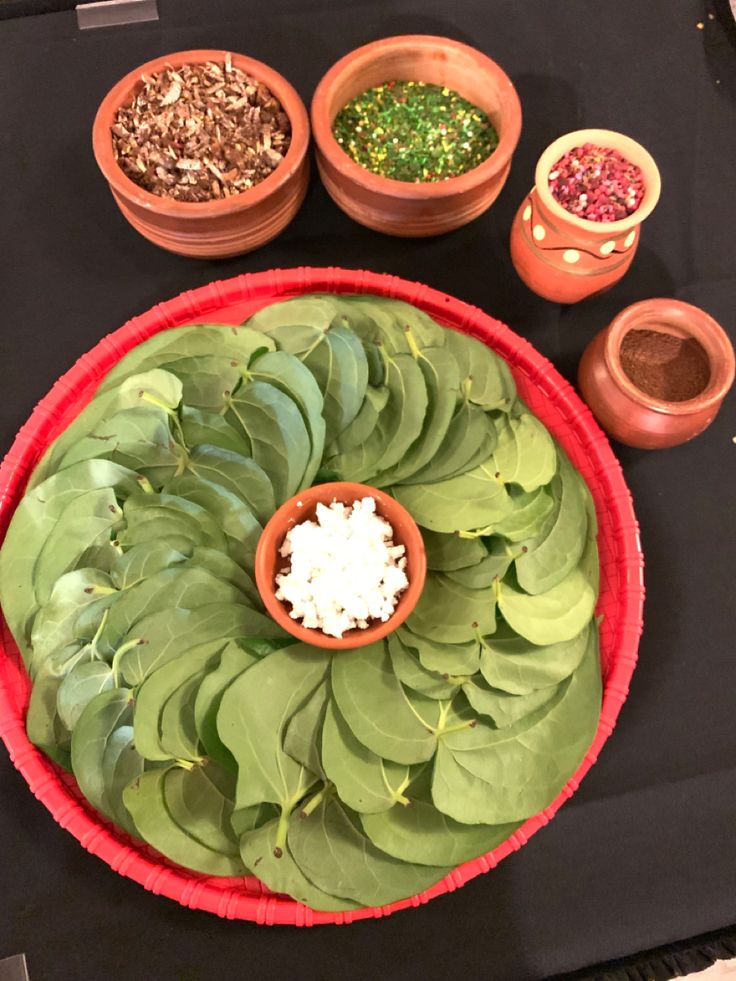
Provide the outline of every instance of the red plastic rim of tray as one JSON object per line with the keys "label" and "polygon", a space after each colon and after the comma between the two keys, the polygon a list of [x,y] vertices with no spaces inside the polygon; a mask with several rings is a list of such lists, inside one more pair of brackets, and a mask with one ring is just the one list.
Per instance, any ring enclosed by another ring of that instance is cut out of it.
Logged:
{"label": "red plastic rim of tray", "polygon": [[55,384],[22,428],[0,469],[0,537],[4,534],[30,474],[44,450],[88,402],[103,376],[130,349],[159,331],[193,322],[238,323],[269,302],[312,291],[375,293],[414,303],[442,323],[477,337],[502,355],[512,368],[521,396],[561,443],[593,492],[599,524],[601,644],[604,691],[602,712],[595,740],[578,770],[552,804],[525,824],[492,852],[460,866],[430,890],[387,906],[334,913],[316,912],[293,900],[270,893],[257,879],[215,879],[185,871],[117,830],[85,804],[72,778],[50,762],[26,737],[24,722],[30,685],[14,642],[0,617],[0,732],[14,764],[58,823],[119,873],[190,908],[207,910],[225,918],[304,926],[378,918],[455,890],[524,845],[577,789],[613,729],[634,670],[642,624],[643,560],[632,502],[619,465],[590,412],[559,373],[528,342],[476,308],[420,284],[387,275],[334,268],[299,268],[239,276],[187,292],[135,318],[101,341]]}

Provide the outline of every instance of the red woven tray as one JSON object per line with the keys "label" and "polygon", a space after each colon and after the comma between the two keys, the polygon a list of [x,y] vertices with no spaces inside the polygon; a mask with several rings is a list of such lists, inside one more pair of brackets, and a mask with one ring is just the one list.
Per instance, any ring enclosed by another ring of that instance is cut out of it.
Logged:
{"label": "red woven tray", "polygon": [[14,642],[0,616],[0,732],[14,764],[58,823],[119,873],[188,907],[206,910],[225,918],[250,920],[262,924],[314,925],[324,923],[347,923],[418,905],[459,887],[524,845],[575,791],[613,729],[635,667],[642,624],[643,560],[631,497],[608,442],[573,389],[529,343],[481,311],[438,291],[393,276],[332,268],[301,268],[238,276],[181,295],[132,320],[100,342],[54,385],[22,428],[0,469],[0,537],[4,534],[31,471],[50,442],[59,435],[89,401],[102,377],[130,348],[159,331],[193,322],[238,323],[261,307],[277,299],[311,291],[370,292],[401,299],[419,306],[440,322],[473,335],[492,347],[510,363],[521,396],[561,443],[591,488],[599,523],[601,650],[604,690],[602,712],[595,740],[579,769],[553,803],[492,852],[460,866],[429,891],[387,906],[334,913],[316,912],[292,900],[274,895],[255,878],[217,879],[185,871],[114,828],[87,805],[73,780],[27,741],[24,722],[31,687]]}

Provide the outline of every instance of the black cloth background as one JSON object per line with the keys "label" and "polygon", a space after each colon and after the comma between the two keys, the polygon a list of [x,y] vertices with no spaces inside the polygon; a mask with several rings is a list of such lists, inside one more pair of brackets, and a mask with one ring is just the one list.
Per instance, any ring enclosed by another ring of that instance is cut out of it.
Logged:
{"label": "black cloth background", "polygon": [[[617,0],[609,5],[581,0],[364,0],[349,6],[334,0],[159,0],[161,22],[79,33],[73,11],[0,23],[0,217],[3,238],[0,268],[0,450],[6,450],[30,411],[59,375],[106,333],[160,300],[219,277],[278,266],[333,264],[387,271],[427,283],[482,307],[531,340],[572,381],[584,346],[622,307],[643,297],[675,295],[703,306],[732,332],[735,320],[736,56],[698,0]],[[615,446],[634,495],[646,559],[647,600],[639,666],[617,728],[576,797],[519,853],[457,892],[388,919],[336,929],[260,928],[186,910],[118,876],[58,827],[0,752],[0,957],[26,950],[33,981],[284,979],[536,978],[574,971],[736,922],[736,729],[734,725],[736,533],[734,514],[736,412],[733,394],[707,433],[685,446],[653,454]],[[333,205],[315,177],[302,212],[279,239],[252,255],[221,262],[190,261],[158,250],[132,231],[118,212],[93,160],[89,137],[96,106],[111,84],[135,65],[168,51],[201,46],[242,50],[275,66],[309,99],[320,76],[341,54],[370,39],[405,32],[444,34],[475,44],[501,63],[517,85],[525,113],[522,137],[506,188],[492,210],[464,230],[433,240],[393,240],[357,226]],[[510,220],[532,181],[536,157],[556,135],[584,126],[604,126],[628,133],[651,150],[662,171],[662,201],[644,225],[641,248],[627,277],[606,295],[567,309],[537,299],[516,277],[507,252]]]}

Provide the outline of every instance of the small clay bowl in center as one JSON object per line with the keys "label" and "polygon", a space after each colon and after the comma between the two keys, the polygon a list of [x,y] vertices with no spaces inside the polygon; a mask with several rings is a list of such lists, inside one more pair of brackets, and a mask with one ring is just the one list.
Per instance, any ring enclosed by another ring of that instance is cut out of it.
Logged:
{"label": "small clay bowl in center", "polygon": [[[422,592],[426,575],[426,556],[421,532],[409,513],[392,496],[367,485],[349,482],[334,482],[314,486],[295,495],[277,510],[267,524],[258,543],[255,560],[256,583],[267,611],[282,628],[304,643],[327,649],[344,650],[365,646],[381,639],[396,629],[412,612]],[[406,574],[410,584],[399,597],[393,615],[386,621],[374,620],[364,629],[358,628],[345,632],[341,638],[328,635],[318,629],[304,627],[289,615],[290,604],[276,599],[275,576],[289,564],[280,554],[280,549],[289,530],[297,524],[314,519],[318,502],[328,506],[334,501],[349,505],[366,497],[372,497],[376,503],[376,512],[392,526],[394,545],[404,545],[407,559]]]}

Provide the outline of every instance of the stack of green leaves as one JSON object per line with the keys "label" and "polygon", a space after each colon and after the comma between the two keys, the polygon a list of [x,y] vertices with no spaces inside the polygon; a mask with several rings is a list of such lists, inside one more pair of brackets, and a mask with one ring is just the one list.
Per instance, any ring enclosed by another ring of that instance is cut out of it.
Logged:
{"label": "stack of green leaves", "polygon": [[[596,732],[602,689],[594,612],[598,583],[595,514],[586,485],[546,430],[518,399],[509,367],[483,343],[442,327],[413,306],[379,297],[322,295],[297,298],[263,308],[242,327],[190,326],[162,332],[134,349],[108,374],[92,401],[45,453],[14,516],[0,555],[0,601],[33,683],[26,727],[31,740],[74,776],[91,806],[174,862],[210,876],[257,875],[267,886],[318,909],[337,910],[392,902],[426,889],[459,863],[491,850],[553,800],[580,763]],[[389,489],[422,526],[428,557],[427,585],[413,614],[384,642],[335,654],[295,643],[264,613],[253,579],[253,555],[263,526],[278,505],[313,482],[347,478]]]}

